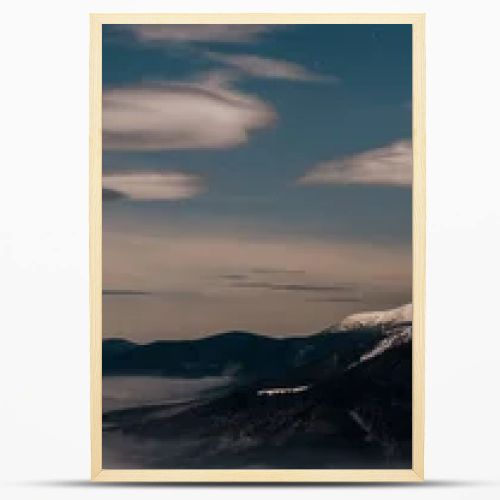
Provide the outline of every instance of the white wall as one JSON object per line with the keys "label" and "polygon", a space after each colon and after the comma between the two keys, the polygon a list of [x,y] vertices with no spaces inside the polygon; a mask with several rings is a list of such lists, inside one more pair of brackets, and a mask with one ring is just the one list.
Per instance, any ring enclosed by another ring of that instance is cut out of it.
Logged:
{"label": "white wall", "polygon": [[[427,12],[428,122],[428,219],[426,475],[431,484],[404,489],[398,487],[350,488],[337,492],[322,487],[313,490],[273,488],[272,494],[292,499],[312,494],[324,498],[336,492],[344,498],[400,498],[403,493],[408,498],[498,498],[498,469],[500,404],[498,395],[500,336],[498,316],[500,269],[500,227],[498,131],[499,100],[498,19],[494,1],[457,2],[419,1],[285,1],[254,0],[250,2],[210,1],[115,1],[47,0],[40,2],[11,2],[2,6],[2,65],[0,113],[2,136],[0,191],[0,271],[1,379],[0,472],[8,498],[130,498],[134,495],[161,498],[174,492],[160,488],[130,489],[84,485],[89,475],[89,455],[87,249],[88,12],[175,11],[358,11]],[[233,498],[233,489],[182,490],[174,493],[200,495],[206,498]],[[242,500],[261,493],[261,489],[243,489],[237,493]]]}

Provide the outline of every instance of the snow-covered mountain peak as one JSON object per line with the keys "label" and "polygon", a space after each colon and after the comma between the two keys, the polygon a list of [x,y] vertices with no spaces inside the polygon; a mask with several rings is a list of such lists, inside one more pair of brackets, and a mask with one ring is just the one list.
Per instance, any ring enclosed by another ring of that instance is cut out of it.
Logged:
{"label": "snow-covered mountain peak", "polygon": [[410,303],[394,309],[379,311],[374,311],[358,313],[349,316],[342,320],[338,327],[338,330],[343,331],[365,328],[381,328],[383,331],[397,325],[411,323],[412,321],[413,310],[411,302]]}

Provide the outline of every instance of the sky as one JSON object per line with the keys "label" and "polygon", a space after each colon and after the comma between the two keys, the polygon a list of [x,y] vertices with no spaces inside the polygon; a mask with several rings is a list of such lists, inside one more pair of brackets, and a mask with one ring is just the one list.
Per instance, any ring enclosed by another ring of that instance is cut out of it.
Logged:
{"label": "sky", "polygon": [[354,312],[391,308],[411,301],[412,265],[411,25],[104,25],[103,34],[103,337],[122,337],[141,342],[163,339],[190,339],[232,330],[242,330],[282,337],[315,333]]}

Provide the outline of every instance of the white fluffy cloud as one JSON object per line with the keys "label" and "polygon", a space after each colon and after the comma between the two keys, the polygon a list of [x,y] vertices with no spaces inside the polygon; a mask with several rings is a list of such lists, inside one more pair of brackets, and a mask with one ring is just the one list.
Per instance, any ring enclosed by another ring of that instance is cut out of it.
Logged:
{"label": "white fluffy cloud", "polygon": [[204,191],[204,185],[202,179],[195,175],[172,171],[164,172],[132,172],[104,175],[102,181],[103,189],[116,193],[130,199],[137,200],[176,200],[192,198]]}
{"label": "white fluffy cloud", "polygon": [[213,24],[174,24],[170,25],[133,25],[129,28],[139,40],[150,42],[166,41],[173,42],[226,42],[230,43],[241,42],[248,42],[256,40],[260,36],[273,28],[273,25],[241,24],[242,25],[230,24],[221,25]]}
{"label": "white fluffy cloud", "polygon": [[157,150],[203,148],[228,148],[246,142],[251,131],[267,127],[274,122],[276,115],[272,107],[255,96],[248,95],[226,87],[224,83],[212,78],[204,82],[194,83],[179,82],[167,84],[147,85],[139,85],[110,89],[103,92],[103,148],[109,150]]}
{"label": "white fluffy cloud", "polygon": [[412,182],[412,145],[410,140],[400,140],[387,146],[367,151],[337,160],[324,162],[314,167],[299,180],[298,184],[371,184],[378,185],[411,186]]}
{"label": "white fluffy cloud", "polygon": [[206,55],[213,60],[236,69],[246,74],[257,77],[276,79],[282,79],[296,81],[335,81],[336,77],[325,76],[312,72],[298,64],[277,59],[268,58],[247,54],[235,54],[233,55],[214,52],[207,52]]}

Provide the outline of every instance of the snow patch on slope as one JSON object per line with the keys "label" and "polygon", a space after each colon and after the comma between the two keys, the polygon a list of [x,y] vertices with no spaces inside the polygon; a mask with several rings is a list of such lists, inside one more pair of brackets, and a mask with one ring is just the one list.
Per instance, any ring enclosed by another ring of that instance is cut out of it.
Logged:
{"label": "snow patch on slope", "polygon": [[371,349],[362,355],[359,360],[348,367],[350,369],[360,364],[376,357],[389,350],[408,343],[412,340],[412,326],[404,326],[402,327],[395,327],[388,336],[384,337]]}
{"label": "snow patch on slope", "polygon": [[257,390],[257,396],[271,396],[278,395],[295,394],[307,391],[310,388],[308,384],[295,387],[280,387]]}
{"label": "snow patch on slope", "polygon": [[412,304],[410,303],[397,308],[383,311],[373,311],[354,314],[347,317],[340,323],[338,330],[343,331],[353,330],[365,328],[380,328],[384,331],[397,325],[410,323],[411,325],[413,312]]}

